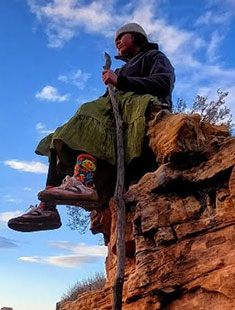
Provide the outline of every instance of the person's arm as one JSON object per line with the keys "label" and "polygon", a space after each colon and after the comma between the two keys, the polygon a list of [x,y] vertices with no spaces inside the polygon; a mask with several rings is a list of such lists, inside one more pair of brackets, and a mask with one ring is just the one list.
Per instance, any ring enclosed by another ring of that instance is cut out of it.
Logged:
{"label": "person's arm", "polygon": [[118,90],[127,91],[132,91],[136,93],[143,94],[151,94],[162,97],[166,97],[170,94],[173,87],[174,81],[174,69],[165,55],[155,53],[147,56],[143,65],[148,67],[149,75],[145,77],[141,77],[123,76],[122,75],[118,76],[116,86]]}

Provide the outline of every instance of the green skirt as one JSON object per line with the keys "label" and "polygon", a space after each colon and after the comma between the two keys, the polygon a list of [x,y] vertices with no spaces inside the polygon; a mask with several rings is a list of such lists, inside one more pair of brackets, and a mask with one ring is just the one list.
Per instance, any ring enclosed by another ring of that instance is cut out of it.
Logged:
{"label": "green skirt", "polygon": [[[110,97],[103,96],[94,101],[82,105],[71,119],[61,127],[57,128],[55,132],[41,140],[36,149],[36,154],[49,156],[50,150],[54,148],[60,156],[63,143],[73,150],[82,151],[86,152],[100,159],[102,159],[112,164],[116,164],[116,133],[115,124]],[[146,125],[145,112],[150,101],[153,97],[150,95],[137,95],[131,92],[125,93],[117,93],[116,98],[119,104],[123,119],[124,125],[124,136],[125,162],[128,164],[133,158],[141,156],[146,130]]]}

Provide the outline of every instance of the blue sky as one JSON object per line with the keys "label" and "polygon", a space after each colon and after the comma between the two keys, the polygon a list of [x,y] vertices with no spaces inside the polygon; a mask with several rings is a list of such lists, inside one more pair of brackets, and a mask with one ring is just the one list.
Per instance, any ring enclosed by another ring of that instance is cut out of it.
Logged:
{"label": "blue sky", "polygon": [[[82,103],[95,99],[106,90],[100,78],[104,61],[104,51],[109,52],[113,58],[116,54],[113,42],[114,32],[126,22],[139,22],[145,29],[151,41],[158,42],[160,48],[170,59],[176,70],[177,79],[174,91],[173,99],[182,98],[190,105],[197,94],[204,95],[212,99],[216,97],[217,88],[230,92],[226,102],[235,116],[233,100],[235,93],[235,46],[234,42],[235,22],[235,0],[197,0],[193,1],[183,0],[133,0],[129,1],[105,0],[90,1],[82,0],[0,0],[0,101],[1,105],[0,122],[1,151],[0,156],[1,177],[0,182],[0,272],[1,276],[0,289],[0,307],[11,306],[16,310],[50,310],[55,308],[55,304],[60,298],[75,282],[104,269],[105,248],[101,244],[99,238],[88,232],[83,236],[67,227],[68,219],[65,206],[59,207],[64,227],[54,231],[27,233],[21,233],[9,230],[6,225],[8,219],[25,211],[29,205],[37,203],[37,192],[44,187],[47,168],[47,159],[35,155],[34,150],[39,140],[70,118]],[[113,61],[113,67],[122,66],[121,62]]]}

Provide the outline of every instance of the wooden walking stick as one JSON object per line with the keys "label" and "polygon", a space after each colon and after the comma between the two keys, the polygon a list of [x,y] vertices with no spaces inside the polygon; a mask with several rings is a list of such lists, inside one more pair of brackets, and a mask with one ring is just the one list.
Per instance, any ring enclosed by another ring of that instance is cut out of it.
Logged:
{"label": "wooden walking stick", "polygon": [[[124,151],[123,132],[123,123],[122,118],[119,111],[119,107],[115,97],[114,90],[114,86],[108,83],[108,90],[112,105],[116,126],[116,136],[117,158],[117,178],[114,196],[114,199],[117,207],[116,212],[117,216],[116,229],[116,242],[117,264],[115,278],[113,288],[113,293],[112,310],[122,310],[122,302],[123,284],[124,282],[126,249],[125,248],[125,230],[126,216],[125,203],[123,197],[124,182],[125,172]],[[109,70],[111,66],[111,59],[109,54],[105,53],[105,57],[106,61],[104,69]]]}

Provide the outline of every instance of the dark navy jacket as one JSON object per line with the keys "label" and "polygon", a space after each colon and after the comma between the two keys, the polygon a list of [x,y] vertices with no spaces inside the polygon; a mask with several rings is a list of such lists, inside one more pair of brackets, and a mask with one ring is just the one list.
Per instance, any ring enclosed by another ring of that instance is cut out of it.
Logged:
{"label": "dark navy jacket", "polygon": [[172,105],[172,101],[171,96],[174,85],[175,79],[174,69],[167,57],[163,53],[158,50],[158,45],[151,43],[147,43],[142,46],[137,54],[132,59],[126,60],[118,56],[116,58],[123,59],[121,60],[127,61],[125,65],[115,71],[118,76],[118,82],[116,88],[121,91],[132,91],[138,94],[150,94],[157,97],[161,101],[168,104],[171,110]]}

